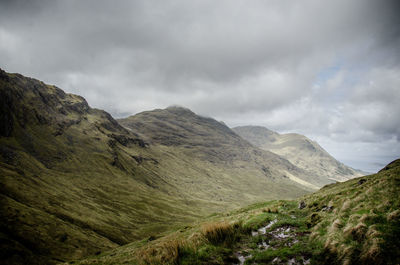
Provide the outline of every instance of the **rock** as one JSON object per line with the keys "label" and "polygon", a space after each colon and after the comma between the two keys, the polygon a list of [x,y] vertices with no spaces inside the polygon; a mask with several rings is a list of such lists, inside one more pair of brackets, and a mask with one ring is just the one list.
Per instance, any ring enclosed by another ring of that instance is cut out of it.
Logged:
{"label": "rock", "polygon": [[320,210],[330,212],[332,211],[334,207],[332,206],[325,206]]}
{"label": "rock", "polygon": [[299,209],[302,209],[306,207],[307,206],[305,202],[303,201],[301,201],[298,206]]}
{"label": "rock", "polygon": [[307,222],[307,228],[310,228],[314,226],[318,223],[320,222],[321,218],[321,216],[317,213],[313,213],[310,218],[310,220],[311,221]]}
{"label": "rock", "polygon": [[262,168],[261,168],[264,173],[265,176],[270,177],[272,176],[272,174],[268,167],[262,166]]}
{"label": "rock", "polygon": [[361,179],[358,181],[358,185],[361,185],[367,181],[366,179]]}

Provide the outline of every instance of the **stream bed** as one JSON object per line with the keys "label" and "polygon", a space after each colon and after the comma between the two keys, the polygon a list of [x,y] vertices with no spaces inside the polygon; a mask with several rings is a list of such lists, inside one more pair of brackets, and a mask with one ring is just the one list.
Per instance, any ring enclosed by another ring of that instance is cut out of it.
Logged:
{"label": "stream bed", "polygon": [[[298,237],[300,233],[296,232],[297,228],[293,226],[287,225],[283,225],[279,227],[273,227],[278,221],[276,218],[264,226],[260,228],[255,231],[251,231],[252,238],[258,237],[257,242],[257,249],[260,251],[275,250],[282,247],[292,247],[294,244],[299,243]],[[299,256],[285,261],[281,260],[279,257],[275,257],[269,264],[282,264],[295,265],[299,264],[304,265],[310,264],[310,259],[303,256]],[[251,251],[254,251],[251,249],[245,249],[236,252],[235,255],[239,261],[238,265],[243,265],[247,260],[252,258]],[[292,219],[296,218],[295,216],[291,216]]]}

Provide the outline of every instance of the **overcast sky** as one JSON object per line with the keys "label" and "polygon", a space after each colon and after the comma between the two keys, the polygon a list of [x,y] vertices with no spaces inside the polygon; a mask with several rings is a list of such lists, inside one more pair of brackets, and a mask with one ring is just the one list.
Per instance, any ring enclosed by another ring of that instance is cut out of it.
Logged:
{"label": "overcast sky", "polygon": [[348,165],[368,171],[375,171],[400,155],[400,0],[338,0],[332,1],[310,0],[253,0],[249,1],[221,0],[136,1],[28,0],[0,0],[0,67],[9,72],[18,72],[58,86],[66,91],[84,96],[92,107],[104,109],[117,117],[124,117],[142,111],[176,105],[188,107],[199,114],[214,117],[232,127],[239,125],[261,125],[280,132],[298,132],[318,141],[327,151]]}

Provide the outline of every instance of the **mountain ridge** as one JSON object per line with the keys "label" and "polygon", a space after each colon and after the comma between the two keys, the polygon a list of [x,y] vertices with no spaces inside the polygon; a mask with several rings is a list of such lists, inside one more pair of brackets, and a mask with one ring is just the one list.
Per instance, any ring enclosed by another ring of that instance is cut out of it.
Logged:
{"label": "mountain ridge", "polygon": [[338,161],[327,152],[316,142],[303,135],[295,133],[279,134],[261,126],[241,126],[233,128],[233,130],[245,139],[264,150],[268,150],[285,158],[295,165],[311,173],[331,180],[332,181],[343,181],[364,175],[366,173],[349,167]]}
{"label": "mountain ridge", "polygon": [[[213,162],[221,161],[234,163],[238,161],[257,161],[255,166],[260,168],[267,177],[273,175],[288,179],[302,186],[315,190],[319,187],[317,186],[328,182],[320,182],[316,176],[305,173],[302,169],[298,168],[287,160],[271,152],[260,149],[245,140],[224,124],[211,118],[199,116],[186,108],[175,107],[142,112],[124,119],[118,119],[118,122],[126,128],[133,130],[144,137],[145,134],[148,141],[161,145],[172,146],[179,148],[183,148],[183,152],[190,156]],[[235,167],[231,163],[229,167]],[[273,168],[279,168],[278,172]],[[317,184],[313,181],[318,180]]]}

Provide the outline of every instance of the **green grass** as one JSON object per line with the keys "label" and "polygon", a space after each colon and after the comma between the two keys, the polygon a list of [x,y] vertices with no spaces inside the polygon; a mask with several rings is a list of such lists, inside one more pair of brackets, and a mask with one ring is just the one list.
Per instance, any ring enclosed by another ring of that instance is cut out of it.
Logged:
{"label": "green grass", "polygon": [[274,214],[262,212],[262,213],[255,216],[251,216],[249,220],[247,220],[244,224],[244,229],[251,231],[252,230],[256,230],[261,227],[267,224],[276,218],[276,214]]}
{"label": "green grass", "polygon": [[[141,253],[141,249],[159,249],[173,238],[182,244],[181,250],[177,256],[166,255],[162,258],[157,258],[168,264],[226,264],[237,263],[235,252],[253,256],[246,260],[246,264],[266,264],[275,259],[285,262],[294,259],[300,262],[308,260],[313,264],[398,264],[400,256],[397,246],[400,236],[399,222],[400,212],[399,208],[400,204],[398,196],[400,177],[400,162],[396,161],[398,165],[374,175],[362,177],[368,181],[360,185],[358,178],[347,182],[328,186],[313,194],[305,196],[297,201],[274,201],[254,204],[241,209],[222,214],[210,216],[192,225],[183,233],[173,233],[157,239],[157,243],[148,243],[141,246],[133,245],[125,247],[123,253]],[[117,254],[113,256],[108,254],[100,258],[95,257],[80,262],[84,264],[90,264],[94,262],[101,264],[119,264],[127,261],[140,264],[142,260],[135,258],[127,258],[125,254]],[[252,236],[250,233],[276,219],[279,221],[268,229],[266,235]],[[272,235],[281,228],[286,229],[290,227],[289,238],[277,239]],[[300,210],[297,206],[300,200],[306,201],[307,207]],[[258,245],[265,241],[271,247],[267,249],[260,249]],[[213,233],[205,233],[203,228],[208,225]],[[274,209],[273,213],[267,209]],[[330,206],[329,210],[324,206]]]}
{"label": "green grass", "polygon": [[[334,185],[330,185],[311,195],[303,198],[308,203],[310,214],[317,214],[321,216],[321,220],[313,225],[312,232],[313,241],[323,244],[328,252],[335,257],[339,263],[349,262],[353,263],[396,264],[399,258],[398,251],[393,247],[399,238],[398,219],[396,212],[400,205],[399,193],[400,175],[399,161],[395,161],[388,169],[373,175],[363,177],[364,183],[357,179]],[[331,205],[334,209],[329,212],[321,211],[321,205]]]}
{"label": "green grass", "polygon": [[254,252],[253,256],[252,258],[248,260],[247,264],[251,264],[253,262],[260,263],[264,263],[271,262],[273,259],[278,258],[282,261],[285,262],[289,260],[290,258],[302,255],[308,256],[312,255],[312,250],[308,249],[309,248],[305,249],[303,244],[297,243],[290,247],[282,247],[275,250],[269,250]]}
{"label": "green grass", "polygon": [[[252,253],[256,259],[264,260],[263,255],[257,256],[257,244],[266,238],[259,236],[253,237],[250,232],[266,225],[272,220],[278,219],[278,225],[273,226],[269,231],[279,227],[290,225],[296,229],[296,233],[301,233],[297,238],[304,251],[307,242],[306,219],[303,212],[297,210],[296,202],[286,201],[276,201],[263,204],[254,204],[243,209],[230,212],[222,216],[211,216],[202,220],[196,225],[192,225],[184,233],[178,232],[160,238],[141,247],[133,246],[124,249],[122,253],[138,253],[128,261],[140,264],[158,264],[162,262],[166,264],[223,264],[236,263],[237,259],[235,255],[236,251]],[[100,257],[94,257],[80,262],[83,264],[90,264],[93,262],[98,262],[98,264],[114,264],[127,262],[125,254],[121,253],[113,256],[107,255]],[[179,255],[171,255],[167,250],[167,245],[172,244],[176,244],[170,242],[179,242],[180,246],[180,250]],[[291,250],[282,250],[282,257],[286,254],[288,258],[295,252],[289,252],[301,247],[296,247]],[[276,209],[277,213],[269,213],[265,211],[272,207]],[[278,246],[286,241],[274,243]],[[152,255],[143,255],[143,253],[152,253]],[[309,255],[308,249],[305,254]],[[167,251],[162,251],[163,247]],[[291,218],[295,215],[296,219]],[[157,252],[153,252],[156,248]]]}

